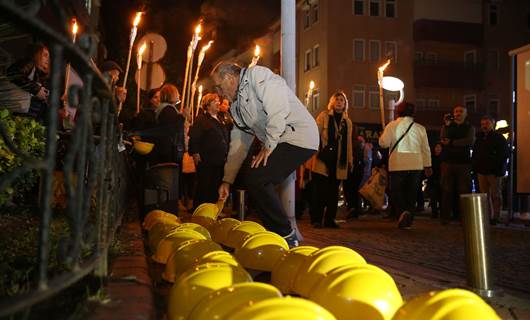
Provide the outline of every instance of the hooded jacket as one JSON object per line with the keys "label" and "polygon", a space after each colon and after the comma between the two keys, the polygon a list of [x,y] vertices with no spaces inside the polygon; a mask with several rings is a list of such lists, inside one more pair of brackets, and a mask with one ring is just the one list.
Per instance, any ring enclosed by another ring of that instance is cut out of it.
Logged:
{"label": "hooded jacket", "polygon": [[231,132],[229,152],[225,166],[223,181],[229,183],[233,182],[246,156],[255,137],[266,147],[273,151],[279,143],[286,143],[306,149],[317,150],[319,145],[318,129],[315,120],[296,96],[290,89],[284,79],[267,68],[259,66],[254,66],[250,68],[242,68],[236,97],[230,108],[230,112],[234,121],[234,126]]}

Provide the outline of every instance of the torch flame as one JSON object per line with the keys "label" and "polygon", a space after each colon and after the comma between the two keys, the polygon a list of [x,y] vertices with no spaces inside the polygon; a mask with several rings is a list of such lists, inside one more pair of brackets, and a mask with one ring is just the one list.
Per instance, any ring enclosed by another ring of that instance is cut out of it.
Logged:
{"label": "torch flame", "polygon": [[211,46],[213,42],[213,40],[210,40],[207,45],[203,46],[201,50],[203,53],[208,50]]}
{"label": "torch flame", "polygon": [[315,83],[312,79],[309,84],[309,89],[312,90],[315,88]]}
{"label": "torch flame", "polygon": [[137,12],[135,18],[133,22],[133,26],[135,27],[138,26],[139,23],[141,19],[142,13],[143,12]]}
{"label": "torch flame", "polygon": [[142,56],[146,48],[146,43],[144,42],[138,50],[138,54],[141,56]]}
{"label": "torch flame", "polygon": [[195,34],[199,35],[201,32],[202,27],[201,24],[198,24],[195,29]]}
{"label": "torch flame", "polygon": [[76,35],[78,31],[78,25],[76,19],[74,19],[76,18],[72,19],[73,23],[72,28],[72,34]]}
{"label": "torch flame", "polygon": [[203,87],[201,84],[198,89],[200,95],[202,93]]}
{"label": "torch flame", "polygon": [[378,68],[379,72],[384,72],[384,71],[388,66],[390,63],[390,59],[388,59],[386,63]]}
{"label": "torch flame", "polygon": [[254,52],[254,56],[259,57],[257,56],[261,56],[260,55],[261,50],[259,45],[256,45],[255,48]]}

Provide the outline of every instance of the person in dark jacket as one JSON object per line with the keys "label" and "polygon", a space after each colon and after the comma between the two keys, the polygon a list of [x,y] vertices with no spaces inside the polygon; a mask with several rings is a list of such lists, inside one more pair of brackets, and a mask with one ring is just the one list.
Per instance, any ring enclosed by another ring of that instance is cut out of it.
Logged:
{"label": "person in dark jacket", "polygon": [[431,216],[433,219],[439,217],[439,211],[441,196],[441,189],[440,180],[441,172],[440,174],[441,159],[441,155],[443,147],[441,143],[437,143],[434,147],[431,155],[431,161],[433,174],[428,178],[427,183],[427,188],[430,199],[431,212]]}
{"label": "person in dark jacket", "polygon": [[41,43],[31,44],[28,52],[30,56],[19,60],[9,67],[7,71],[7,79],[25,91],[29,92],[32,96],[30,102],[29,110],[24,114],[37,120],[43,123],[48,105],[49,90],[46,88],[46,84],[50,69],[50,55],[47,47]]}
{"label": "person in dark jacket", "polygon": [[156,115],[156,110],[160,104],[160,88],[150,89],[147,96],[148,100],[146,104],[142,106],[141,110],[135,117],[133,123],[133,129],[138,130],[142,130],[154,128],[157,124]]}
{"label": "person in dark jacket", "polygon": [[218,189],[222,181],[229,144],[229,133],[225,124],[219,116],[220,99],[218,95],[214,93],[209,93],[204,96],[201,103],[202,111],[190,129],[189,152],[193,158],[197,171],[197,186],[194,201],[195,207],[203,203],[215,203],[218,198]]}
{"label": "person in dark jacket", "polygon": [[475,129],[470,123],[466,121],[467,111],[465,107],[461,106],[456,106],[453,110],[453,114],[447,114],[444,118],[445,123],[441,130],[441,142],[443,146],[441,170],[442,197],[441,206],[441,220],[442,224],[447,224],[452,215],[457,216],[455,210],[458,206],[455,199],[459,195],[471,192],[472,181],[471,178],[471,148],[473,145],[475,137]]}
{"label": "person in dark jacket", "polygon": [[488,194],[490,206],[490,223],[494,225],[498,222],[502,205],[502,177],[506,174],[507,166],[507,159],[509,155],[509,150],[507,141],[502,135],[494,130],[495,119],[487,115],[482,117],[481,122],[481,130],[478,134],[473,149],[473,168],[478,175],[479,187],[480,192]]}

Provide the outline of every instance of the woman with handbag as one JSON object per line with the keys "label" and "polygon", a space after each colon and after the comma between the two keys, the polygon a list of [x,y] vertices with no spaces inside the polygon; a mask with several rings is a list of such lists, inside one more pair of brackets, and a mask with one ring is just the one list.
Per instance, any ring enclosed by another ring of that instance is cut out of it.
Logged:
{"label": "woman with handbag", "polygon": [[347,114],[348,106],[348,101],[345,93],[340,91],[333,94],[330,99],[328,105],[327,110],[320,113],[316,120],[318,126],[320,137],[320,149],[313,161],[312,170],[313,197],[310,212],[312,225],[317,228],[325,227],[334,228],[339,228],[335,221],[338,205],[338,196],[339,186],[341,181],[347,179],[348,173],[353,167],[352,142],[352,123]]}

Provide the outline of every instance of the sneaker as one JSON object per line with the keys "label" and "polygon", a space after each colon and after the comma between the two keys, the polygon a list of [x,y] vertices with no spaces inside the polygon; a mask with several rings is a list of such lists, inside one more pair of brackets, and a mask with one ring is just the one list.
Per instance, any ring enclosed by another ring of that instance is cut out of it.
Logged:
{"label": "sneaker", "polygon": [[412,214],[408,211],[404,211],[400,216],[398,222],[398,228],[403,229],[410,229],[410,228],[412,224]]}
{"label": "sneaker", "polygon": [[290,234],[284,237],[283,237],[286,241],[288,244],[290,249],[291,248],[298,247],[299,245],[299,240],[297,236],[296,231],[293,229]]}

